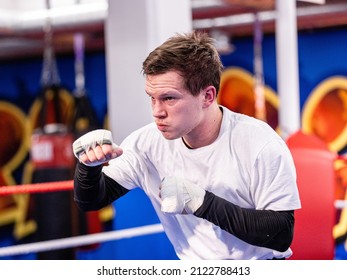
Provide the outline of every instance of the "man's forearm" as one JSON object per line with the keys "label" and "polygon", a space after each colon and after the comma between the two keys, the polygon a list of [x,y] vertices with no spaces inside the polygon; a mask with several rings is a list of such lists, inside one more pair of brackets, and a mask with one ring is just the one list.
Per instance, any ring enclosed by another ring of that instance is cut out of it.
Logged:
{"label": "man's forearm", "polygon": [[111,203],[118,198],[129,191],[123,187],[115,181],[102,173],[102,165],[93,167],[83,165],[82,163],[78,163],[76,167],[74,179],[74,199],[79,209],[86,211],[98,210],[106,206]]}
{"label": "man's forearm", "polygon": [[217,196],[207,191],[205,197],[203,204],[194,214],[198,217],[203,218],[211,222],[240,239],[250,244],[262,247],[270,248],[281,252],[286,251],[289,247],[293,239],[294,223],[294,211],[282,211],[258,210],[242,208]]}

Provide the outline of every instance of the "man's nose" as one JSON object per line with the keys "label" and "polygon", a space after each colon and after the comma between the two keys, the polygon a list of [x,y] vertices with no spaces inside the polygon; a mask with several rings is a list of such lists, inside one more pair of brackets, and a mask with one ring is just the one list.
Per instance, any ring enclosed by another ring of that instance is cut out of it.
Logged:
{"label": "man's nose", "polygon": [[161,105],[161,102],[158,102],[158,101],[153,104],[152,105],[152,113],[155,118],[162,118],[166,116],[166,112],[162,103]]}

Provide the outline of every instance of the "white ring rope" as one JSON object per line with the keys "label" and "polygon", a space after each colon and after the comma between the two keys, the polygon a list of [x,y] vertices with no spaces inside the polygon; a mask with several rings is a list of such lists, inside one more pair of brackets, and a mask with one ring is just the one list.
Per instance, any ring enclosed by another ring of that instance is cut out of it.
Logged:
{"label": "white ring rope", "polygon": [[335,208],[340,209],[342,209],[347,208],[347,200],[335,200],[334,204]]}
{"label": "white ring rope", "polygon": [[61,249],[81,246],[96,243],[133,237],[142,235],[158,233],[163,232],[163,228],[161,224],[155,224],[133,228],[112,231],[73,237],[64,238],[52,240],[31,243],[27,244],[17,245],[0,248],[0,257],[14,255],[45,251],[56,249]]}

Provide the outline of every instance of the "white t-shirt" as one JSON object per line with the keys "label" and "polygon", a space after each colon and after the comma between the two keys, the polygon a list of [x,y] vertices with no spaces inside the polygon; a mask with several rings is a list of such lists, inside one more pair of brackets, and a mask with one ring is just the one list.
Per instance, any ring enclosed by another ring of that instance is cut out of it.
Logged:
{"label": "white t-shirt", "polygon": [[162,179],[167,176],[176,176],[184,178],[213,193],[235,204],[245,208],[256,209],[287,210],[297,209],[301,207],[296,182],[296,172],[291,155],[284,141],[269,125],[252,117],[232,112],[223,106],[223,120],[218,138],[210,145],[196,149],[188,149],[181,139],[171,140],[166,140],[161,134],[154,123],[148,125],[134,132],[125,139],[121,145],[124,151],[123,155],[111,161],[103,168],[104,173],[129,190],[138,187],[144,190],[150,199],[167,235],[180,259],[267,259],[289,257],[293,252],[289,249],[285,252],[279,252],[266,248],[251,245],[239,239],[208,221],[191,215],[176,215],[163,213],[160,209],[159,187]]}

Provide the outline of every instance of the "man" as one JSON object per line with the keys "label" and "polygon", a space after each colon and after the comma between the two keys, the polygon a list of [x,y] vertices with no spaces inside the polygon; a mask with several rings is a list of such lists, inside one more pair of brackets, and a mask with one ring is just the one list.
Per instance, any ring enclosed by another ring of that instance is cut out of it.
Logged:
{"label": "man", "polygon": [[275,131],[264,122],[229,110],[217,104],[217,97],[223,67],[212,40],[206,33],[192,32],[187,34],[177,34],[152,51],[143,63],[143,70],[146,80],[145,90],[151,101],[154,122],[139,129],[128,136],[120,146],[114,145],[110,131],[98,130],[87,133],[75,141],[73,146],[74,152],[79,161],[76,168],[75,181],[75,200],[80,209],[85,211],[96,210],[109,204],[138,186],[148,195],[169,239],[180,259],[281,259],[290,257],[294,225],[294,210],[301,207],[296,182],[296,173],[291,155],[285,143]]}

